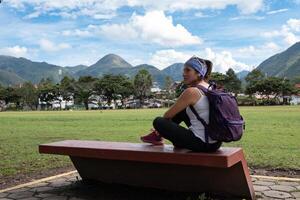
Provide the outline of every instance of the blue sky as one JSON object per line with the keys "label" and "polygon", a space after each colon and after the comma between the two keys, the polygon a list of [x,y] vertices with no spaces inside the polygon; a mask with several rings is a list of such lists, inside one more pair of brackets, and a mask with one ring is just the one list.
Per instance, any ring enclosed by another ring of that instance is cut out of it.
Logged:
{"label": "blue sky", "polygon": [[148,0],[141,1],[133,0],[71,0],[67,1],[55,0],[3,0],[0,6],[0,54],[24,57],[36,61],[42,61],[63,66],[71,66],[80,64],[91,65],[108,53],[118,54],[133,65],[147,63],[162,69],[175,62],[183,62],[193,55],[209,59],[214,63],[214,71],[224,72],[231,67],[236,71],[251,70],[268,57],[284,50],[296,42],[300,40],[300,0],[274,0],[270,1],[256,0],[249,1],[235,0],[194,0],[174,1],[168,0],[155,2]]}

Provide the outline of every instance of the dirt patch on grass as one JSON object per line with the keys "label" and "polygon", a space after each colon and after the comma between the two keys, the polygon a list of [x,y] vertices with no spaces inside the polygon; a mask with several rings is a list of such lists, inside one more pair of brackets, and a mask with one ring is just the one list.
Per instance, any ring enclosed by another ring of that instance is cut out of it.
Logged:
{"label": "dirt patch on grass", "polygon": [[296,178],[300,178],[300,170],[283,169],[279,169],[261,168],[250,168],[250,173],[254,175],[261,175],[268,176],[283,177]]}

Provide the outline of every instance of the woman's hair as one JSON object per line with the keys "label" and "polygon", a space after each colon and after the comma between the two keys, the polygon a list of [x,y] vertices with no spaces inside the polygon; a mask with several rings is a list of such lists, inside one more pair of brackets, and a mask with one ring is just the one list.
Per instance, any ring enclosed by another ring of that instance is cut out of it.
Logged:
{"label": "woman's hair", "polygon": [[205,81],[209,81],[210,79],[211,74],[212,70],[213,64],[210,60],[207,60],[203,59],[207,67],[207,71],[204,77],[204,78]]}
{"label": "woman's hair", "polygon": [[202,80],[209,81],[212,70],[212,66],[213,66],[212,62],[209,60],[203,59],[196,56],[192,56],[189,60],[186,61],[184,65],[193,68],[199,76],[198,75],[198,80],[200,81]]}

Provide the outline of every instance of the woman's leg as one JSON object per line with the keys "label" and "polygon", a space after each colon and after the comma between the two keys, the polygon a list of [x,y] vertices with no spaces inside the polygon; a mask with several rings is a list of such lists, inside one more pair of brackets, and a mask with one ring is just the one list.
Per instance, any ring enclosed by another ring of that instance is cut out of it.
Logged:
{"label": "woman's leg", "polygon": [[222,144],[212,144],[214,145],[204,143],[201,139],[195,136],[191,130],[185,128],[170,120],[166,119],[162,117],[156,117],[153,122],[153,125],[156,130],[165,138],[169,140],[173,143],[174,146],[178,147],[185,148],[195,151],[201,151],[206,152],[213,151],[217,150],[220,146]]}
{"label": "woman's leg", "polygon": [[[158,132],[154,131],[157,130],[154,126],[154,129],[151,129],[151,133],[150,133],[146,135],[141,137],[141,140],[144,142],[155,144],[162,144],[162,140],[161,136],[163,135],[159,134],[158,135],[159,131]],[[175,115],[171,120],[174,122],[172,123],[180,124],[183,120],[188,127],[191,125],[190,122],[190,121],[185,111],[185,109]],[[178,145],[177,145],[177,147],[182,147]]]}
{"label": "woman's leg", "polygon": [[188,128],[191,124],[190,121],[190,120],[187,114],[185,109],[183,109],[183,110],[176,114],[171,120],[172,121],[176,123],[176,124],[180,124],[183,120]]}

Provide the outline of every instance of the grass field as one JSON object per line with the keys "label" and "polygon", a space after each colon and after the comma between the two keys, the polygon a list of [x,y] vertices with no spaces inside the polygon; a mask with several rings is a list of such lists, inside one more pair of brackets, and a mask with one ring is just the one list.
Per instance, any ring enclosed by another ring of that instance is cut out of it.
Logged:
{"label": "grass field", "polygon": [[[148,132],[152,125],[152,121],[154,117],[162,115],[166,109],[142,109],[138,110],[115,110],[93,111],[61,111],[29,112],[0,112],[0,178],[15,175],[19,173],[26,173],[38,171],[45,169],[67,166],[71,164],[68,158],[63,156],[42,155],[38,153],[38,144],[43,143],[66,139],[78,139],[139,142],[139,136]],[[300,169],[300,106],[275,106],[273,107],[241,107],[240,110],[246,121],[246,131],[241,141],[228,144],[224,146],[239,146],[243,147],[249,165],[253,167],[296,169]]]}

